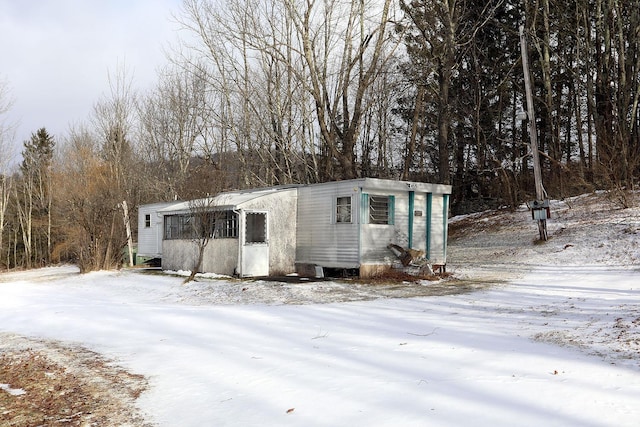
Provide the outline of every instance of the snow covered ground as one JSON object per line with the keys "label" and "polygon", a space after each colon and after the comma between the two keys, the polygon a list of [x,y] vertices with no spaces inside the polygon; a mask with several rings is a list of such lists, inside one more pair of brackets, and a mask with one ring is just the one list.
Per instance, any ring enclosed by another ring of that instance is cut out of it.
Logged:
{"label": "snow covered ground", "polygon": [[[448,267],[459,280],[450,284],[424,282],[419,286],[445,289],[439,296],[418,293],[418,298],[392,298],[372,286],[329,282],[302,283],[236,282],[209,278],[184,286],[180,277],[128,271],[78,275],[74,266],[0,275],[0,342],[3,332],[80,344],[149,379],[150,388],[137,402],[149,421],[159,426],[463,426],[637,426],[640,419],[640,209],[613,209],[603,195],[590,195],[554,203],[547,244],[534,244],[537,228],[524,211],[480,214],[453,219]],[[450,292],[449,286],[463,286],[482,283],[469,293]]]}

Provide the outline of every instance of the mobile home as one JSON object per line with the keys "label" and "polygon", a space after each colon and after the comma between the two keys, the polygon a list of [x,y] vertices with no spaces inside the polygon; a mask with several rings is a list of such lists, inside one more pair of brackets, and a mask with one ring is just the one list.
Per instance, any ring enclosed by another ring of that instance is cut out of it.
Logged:
{"label": "mobile home", "polygon": [[[206,249],[201,271],[244,277],[253,276],[271,276],[298,272],[321,271],[325,269],[355,269],[364,278],[397,264],[397,255],[388,249],[390,244],[422,251],[429,263],[440,266],[446,265],[448,204],[452,186],[435,184],[367,178],[307,185],[296,185],[223,193],[207,202],[211,209],[225,213],[217,216],[215,232]],[[197,257],[197,248],[187,229],[194,205],[193,201],[163,206],[146,205],[140,208],[140,217],[154,211],[162,228],[161,252],[162,268],[172,270],[191,270]]]}
{"label": "mobile home", "polygon": [[190,223],[194,206],[207,206],[213,211],[219,212],[215,215],[215,231],[205,249],[201,271],[242,277],[279,275],[295,271],[295,226],[297,210],[297,187],[293,187],[280,187],[223,193],[208,200],[190,201],[172,205],[157,211],[163,220],[162,267],[168,270],[193,270],[197,257],[197,246],[193,241]]}
{"label": "mobile home", "polygon": [[448,202],[451,186],[424,183],[364,178],[299,187],[298,200],[297,243],[296,260],[297,264],[310,264],[331,268],[359,269],[360,277],[370,276],[398,262],[395,254],[388,249],[389,244],[422,251],[431,264],[446,265]]}
{"label": "mobile home", "polygon": [[165,202],[138,206],[138,236],[137,247],[136,264],[140,264],[156,258],[161,258],[162,254],[163,230],[163,221],[162,216],[157,213],[161,210],[177,202]]}

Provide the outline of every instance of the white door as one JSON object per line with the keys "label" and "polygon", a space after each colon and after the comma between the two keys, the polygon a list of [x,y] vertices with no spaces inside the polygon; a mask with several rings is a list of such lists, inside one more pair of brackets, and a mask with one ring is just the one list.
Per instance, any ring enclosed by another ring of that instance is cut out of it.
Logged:
{"label": "white door", "polygon": [[249,276],[256,277],[269,275],[269,257],[268,234],[268,216],[267,212],[259,211],[244,211],[244,235],[242,251],[242,276]]}

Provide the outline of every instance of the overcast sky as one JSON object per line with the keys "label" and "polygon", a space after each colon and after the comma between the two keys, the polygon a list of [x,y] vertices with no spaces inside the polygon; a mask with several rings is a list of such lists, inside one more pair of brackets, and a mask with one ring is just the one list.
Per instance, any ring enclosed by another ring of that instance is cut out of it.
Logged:
{"label": "overcast sky", "polygon": [[108,73],[114,74],[123,64],[133,79],[135,88],[143,90],[153,86],[156,80],[156,70],[166,63],[164,51],[177,38],[176,25],[171,15],[180,11],[181,0],[0,0],[0,80],[6,80],[15,102],[5,120],[18,123],[16,138],[17,152],[21,150],[22,142],[43,126],[56,137],[66,134],[70,126],[86,120],[90,115],[94,105],[103,94],[109,94]]}

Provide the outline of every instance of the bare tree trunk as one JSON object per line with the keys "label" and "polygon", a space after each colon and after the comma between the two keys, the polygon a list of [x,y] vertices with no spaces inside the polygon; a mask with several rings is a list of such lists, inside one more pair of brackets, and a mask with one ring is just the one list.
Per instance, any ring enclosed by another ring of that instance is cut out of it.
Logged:
{"label": "bare tree trunk", "polygon": [[188,278],[183,283],[187,283],[195,279],[196,274],[202,269],[205,251],[211,239],[215,238],[216,222],[221,219],[221,211],[216,211],[216,199],[211,196],[207,197],[193,200],[189,202],[189,213],[192,219],[191,221],[193,237],[192,241],[196,244],[197,255],[193,268]]}
{"label": "bare tree trunk", "polygon": [[26,268],[31,268],[33,251],[32,240],[32,222],[33,218],[32,214],[33,210],[33,192],[27,181],[25,179],[21,195],[16,185],[15,190],[15,197],[20,227],[24,249],[24,260]]}
{"label": "bare tree trunk", "polygon": [[450,77],[451,78],[450,70],[443,69],[441,64],[441,76],[439,83],[438,134],[438,153],[439,159],[438,170],[441,183],[450,184],[449,144],[449,131],[451,119],[449,100]]}
{"label": "bare tree trunk", "polygon": [[128,203],[124,199],[121,204],[123,211],[123,218],[126,231],[128,252],[129,260],[129,265],[131,268],[134,264],[133,247],[133,242],[132,238],[130,221],[129,214]]}
{"label": "bare tree trunk", "polygon": [[406,180],[410,180],[410,170],[413,159],[416,146],[416,142],[419,126],[423,118],[425,101],[425,89],[423,85],[418,85],[417,91],[411,128],[404,161],[404,166],[402,179]]}
{"label": "bare tree trunk", "polygon": [[[3,244],[3,240],[5,225],[5,217],[11,193],[12,182],[11,178],[0,174],[0,252],[4,248]],[[9,258],[7,254],[7,267],[9,264]],[[1,256],[0,259],[1,262]]]}

